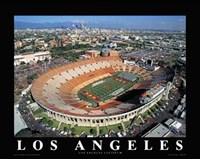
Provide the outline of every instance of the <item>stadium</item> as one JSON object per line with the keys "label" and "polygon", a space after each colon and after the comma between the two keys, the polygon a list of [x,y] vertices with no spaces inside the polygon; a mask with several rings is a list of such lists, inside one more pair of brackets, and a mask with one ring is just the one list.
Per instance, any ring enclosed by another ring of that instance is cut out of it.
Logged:
{"label": "stadium", "polygon": [[90,127],[105,126],[117,124],[131,120],[151,107],[162,98],[167,96],[169,92],[171,82],[175,73],[170,67],[163,68],[150,72],[139,66],[132,66],[124,64],[122,59],[118,56],[108,56],[106,57],[97,57],[72,63],[70,63],[60,67],[54,68],[45,73],[35,80],[32,86],[31,91],[33,99],[44,109],[49,117],[61,122],[68,124],[71,124],[79,126],[88,126]]}

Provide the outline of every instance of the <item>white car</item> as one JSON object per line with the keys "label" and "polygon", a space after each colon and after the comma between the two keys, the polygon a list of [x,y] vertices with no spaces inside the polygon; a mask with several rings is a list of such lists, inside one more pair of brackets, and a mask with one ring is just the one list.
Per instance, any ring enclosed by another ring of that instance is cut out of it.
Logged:
{"label": "white car", "polygon": [[121,133],[119,131],[117,134],[118,137],[122,137]]}
{"label": "white car", "polygon": [[122,131],[122,135],[125,136],[126,134],[125,130],[123,133]]}

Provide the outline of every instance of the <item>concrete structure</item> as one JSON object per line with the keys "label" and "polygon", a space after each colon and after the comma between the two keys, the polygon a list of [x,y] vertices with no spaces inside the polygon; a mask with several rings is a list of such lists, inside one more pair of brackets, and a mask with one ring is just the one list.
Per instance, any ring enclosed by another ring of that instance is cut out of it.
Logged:
{"label": "concrete structure", "polygon": [[80,126],[87,126],[91,127],[102,126],[106,126],[110,125],[119,124],[122,122],[125,122],[130,120],[131,119],[132,119],[140,114],[144,113],[146,111],[157,103],[162,97],[162,95],[159,96],[147,104],[146,104],[139,108],[126,113],[124,113],[116,115],[112,115],[100,117],[96,116],[92,117],[83,116],[85,117],[69,115],[60,113],[46,108],[46,107],[41,104],[39,105],[41,106],[45,109],[47,114],[52,118],[57,120],[58,121],[63,122],[68,124],[72,124]]}
{"label": "concrete structure", "polygon": [[166,127],[160,123],[157,125],[145,134],[141,137],[166,137],[170,134],[170,130]]}
{"label": "concrete structure", "polygon": [[14,135],[15,135],[21,130],[27,128],[27,126],[20,113],[16,105],[14,107]]}
{"label": "concrete structure", "polygon": [[84,54],[91,56],[93,58],[98,56],[99,54],[100,56],[100,51],[96,50],[92,50],[88,51]]}
{"label": "concrete structure", "polygon": [[149,59],[147,61],[146,59],[146,64],[152,66],[153,66],[153,61],[155,60]]}
{"label": "concrete structure", "polygon": [[124,64],[128,65],[133,66],[135,65],[135,61],[124,60]]}
{"label": "concrete structure", "polygon": [[168,99],[169,91],[171,88],[171,82],[168,82],[167,85],[166,89],[165,100],[168,100],[169,98]]}
{"label": "concrete structure", "polygon": [[81,55],[80,54],[79,59],[90,59],[92,57],[90,55],[84,54],[85,55]]}
{"label": "concrete structure", "polygon": [[103,49],[102,50],[102,56],[105,57],[109,56],[110,50],[111,49],[105,48]]}
{"label": "concrete structure", "polygon": [[45,51],[47,52],[40,52],[34,53],[30,52],[20,55],[18,55],[14,56],[14,66],[18,65],[22,62],[28,63],[31,62],[37,62],[38,60],[42,61],[46,59],[46,58],[50,60],[51,59],[51,55],[49,51]]}
{"label": "concrete structure", "polygon": [[32,84],[30,84],[27,88],[22,91],[21,95],[26,95],[29,90],[30,92],[30,90],[32,86]]}
{"label": "concrete structure", "polygon": [[[108,100],[100,103],[98,107],[94,108],[88,107],[90,103],[86,101],[80,100],[77,94],[79,90],[90,84],[97,82],[106,77],[110,76],[116,72],[123,71],[131,72],[134,74],[142,77],[140,82],[135,84],[131,89],[148,89],[151,85],[151,80],[152,76],[147,71],[142,68],[134,66],[125,65],[119,57],[114,57],[111,56],[107,57],[103,57],[93,58],[69,64],[53,69],[42,75],[34,82],[31,91],[33,97],[36,102],[45,110],[49,117],[61,122],[73,125],[94,127],[101,126],[105,126],[117,124],[128,121],[139,115],[143,113],[158,102],[164,95],[166,91],[166,87],[156,93],[151,100],[144,104],[134,104],[130,102],[121,102],[115,99],[118,98],[115,96]],[[134,100],[134,98],[130,100]]]}
{"label": "concrete structure", "polygon": [[109,54],[109,56],[119,56],[119,52],[117,51],[110,51]]}
{"label": "concrete structure", "polygon": [[17,41],[14,43],[15,49],[19,48],[23,46],[23,42],[19,41]]}

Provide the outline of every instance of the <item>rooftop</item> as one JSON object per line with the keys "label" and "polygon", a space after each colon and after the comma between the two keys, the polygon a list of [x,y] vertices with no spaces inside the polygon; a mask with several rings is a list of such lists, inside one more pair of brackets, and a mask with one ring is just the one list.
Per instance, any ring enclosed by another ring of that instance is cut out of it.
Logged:
{"label": "rooftop", "polygon": [[145,137],[164,137],[170,132],[169,129],[160,123],[157,125],[149,131],[144,135],[142,136]]}
{"label": "rooftop", "polygon": [[164,123],[168,126],[172,126],[170,125],[175,121],[171,118],[169,119]]}
{"label": "rooftop", "polygon": [[21,130],[25,128],[27,128],[27,126],[20,113],[18,110],[18,109],[15,105],[14,110],[14,123],[15,121],[14,126],[14,133],[15,135]]}

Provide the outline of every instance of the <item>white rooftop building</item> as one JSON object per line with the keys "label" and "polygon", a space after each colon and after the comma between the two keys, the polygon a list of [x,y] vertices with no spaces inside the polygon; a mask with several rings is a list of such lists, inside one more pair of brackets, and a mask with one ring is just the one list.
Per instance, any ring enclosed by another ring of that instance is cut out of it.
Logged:
{"label": "white rooftop building", "polygon": [[157,125],[145,134],[141,137],[167,137],[169,135],[170,131],[169,129],[160,123]]}
{"label": "white rooftop building", "polygon": [[51,59],[51,55],[49,51],[44,51],[46,52],[42,52],[32,53],[32,52],[21,55],[15,55],[14,58],[14,66],[18,65],[22,62],[28,63],[31,62],[37,62],[38,60],[42,61],[46,59],[46,58],[50,60]]}
{"label": "white rooftop building", "polygon": [[27,126],[20,113],[17,107],[19,106],[17,105],[15,105],[14,108],[14,135],[15,135],[21,130],[27,128]]}

